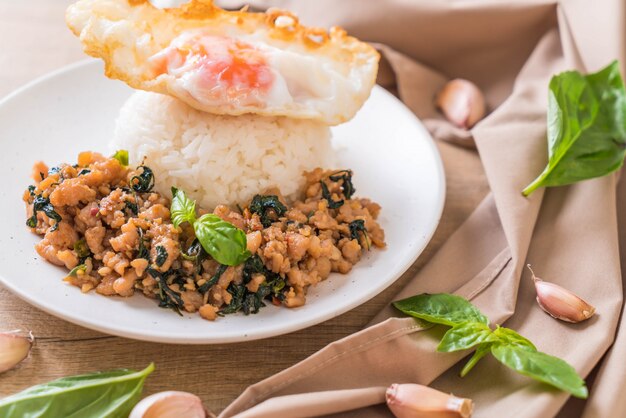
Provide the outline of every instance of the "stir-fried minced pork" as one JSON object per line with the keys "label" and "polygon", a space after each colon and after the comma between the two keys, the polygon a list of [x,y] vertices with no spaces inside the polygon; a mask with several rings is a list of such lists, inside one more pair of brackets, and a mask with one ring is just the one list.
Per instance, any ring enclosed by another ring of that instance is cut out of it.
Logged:
{"label": "stir-fried minced pork", "polygon": [[352,171],[328,171],[318,169],[304,174],[307,181],[300,200],[288,204],[276,189],[254,197],[248,206],[235,209],[221,204],[214,209],[213,214],[244,231],[251,256],[239,266],[221,265],[204,251],[188,223],[175,228],[170,218],[170,199],[153,192],[154,178],[149,167],[141,166],[135,169],[123,166],[117,158],[108,158],[93,152],[82,152],[76,165],[63,164],[49,169],[44,163],[38,161],[33,168],[34,185],[30,185],[23,198],[27,205],[27,226],[44,238],[34,247],[40,256],[50,262],[71,270],[64,280],[86,292],[93,290],[104,295],[132,296],[136,291],[158,300],[161,307],[199,313],[204,319],[213,320],[221,315],[242,311],[246,314],[258,312],[265,300],[292,308],[304,305],[307,287],[326,279],[332,272],[347,273],[371,247],[385,247],[384,232],[377,222],[380,206],[367,199],[353,198]]}

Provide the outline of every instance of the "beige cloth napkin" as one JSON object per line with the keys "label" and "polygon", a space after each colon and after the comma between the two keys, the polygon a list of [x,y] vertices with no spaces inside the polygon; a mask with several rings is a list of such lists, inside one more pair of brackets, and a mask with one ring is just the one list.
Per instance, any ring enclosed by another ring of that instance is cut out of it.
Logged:
{"label": "beige cloth napkin", "polygon": [[[587,402],[567,402],[568,395],[514,373],[486,356],[466,378],[457,377],[463,354],[439,354],[434,351],[442,330],[435,328],[426,330],[389,308],[380,313],[366,329],[329,345],[296,365],[246,389],[219,417],[306,417],[310,416],[373,417],[392,416],[383,404],[385,387],[392,383],[422,383],[475,400],[475,417],[548,417],[560,414],[564,417],[626,417],[626,396],[621,396],[625,384],[626,326],[619,326],[623,296],[618,245],[618,212],[619,208],[622,243],[626,243],[626,227],[621,216],[626,208],[626,185],[618,188],[616,175],[534,193],[528,200],[519,193],[542,170],[547,160],[545,125],[548,83],[553,74],[570,68],[594,72],[616,58],[626,63],[626,6],[623,0],[588,1],[584,0],[506,1],[359,0],[257,1],[259,7],[271,5],[295,10],[305,22],[327,26],[339,23],[359,38],[379,43],[387,61],[379,82],[397,89],[400,98],[420,117],[437,139],[471,135],[450,127],[432,107],[433,95],[449,77],[462,77],[476,82],[486,94],[491,113],[472,130],[492,192],[410,283],[394,299],[425,292],[453,292],[472,299],[494,323],[505,324],[531,339],[540,350],[566,359],[585,377],[597,366],[594,379],[588,379],[591,395]],[[535,303],[533,285],[524,265],[531,262],[540,276],[575,291],[597,307],[598,315],[583,324],[572,325],[550,319]],[[450,171],[458,162],[447,160]]]}

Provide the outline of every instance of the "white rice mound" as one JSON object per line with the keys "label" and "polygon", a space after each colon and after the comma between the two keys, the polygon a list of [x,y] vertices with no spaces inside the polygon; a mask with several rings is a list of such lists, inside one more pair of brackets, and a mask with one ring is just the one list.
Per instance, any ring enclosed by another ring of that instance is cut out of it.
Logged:
{"label": "white rice mound", "polygon": [[128,149],[131,166],[143,163],[153,170],[156,181],[155,190],[169,198],[171,186],[180,188],[197,201],[201,207],[211,210],[218,204],[234,205],[247,204],[254,195],[276,186],[287,199],[296,199],[304,184],[303,172],[319,167],[332,168],[334,162],[330,130],[327,126],[318,122],[277,117],[263,117],[254,115],[232,116],[213,115],[193,109],[177,99],[164,95],[140,91],[133,94],[124,105],[117,120],[114,138],[111,144],[112,150]]}

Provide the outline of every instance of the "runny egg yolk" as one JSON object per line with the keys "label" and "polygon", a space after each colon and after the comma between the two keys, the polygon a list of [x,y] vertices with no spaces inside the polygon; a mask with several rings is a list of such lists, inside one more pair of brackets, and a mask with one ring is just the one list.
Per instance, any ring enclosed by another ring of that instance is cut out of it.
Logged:
{"label": "runny egg yolk", "polygon": [[259,105],[265,103],[274,83],[275,76],[263,52],[254,46],[241,40],[225,37],[185,33],[176,39],[166,48],[149,59],[155,77],[164,74],[172,75],[180,81],[180,85],[198,100],[216,103],[247,105]]}

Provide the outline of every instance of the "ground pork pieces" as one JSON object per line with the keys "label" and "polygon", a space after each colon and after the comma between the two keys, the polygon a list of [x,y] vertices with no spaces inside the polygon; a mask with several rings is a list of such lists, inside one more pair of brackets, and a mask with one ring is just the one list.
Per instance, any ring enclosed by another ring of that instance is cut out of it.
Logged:
{"label": "ground pork pieces", "polygon": [[333,271],[345,274],[372,248],[385,246],[383,230],[377,222],[380,206],[367,199],[353,198],[352,171],[328,171],[320,169],[305,173],[306,183],[301,199],[294,202],[286,202],[278,190],[269,190],[257,195],[246,207],[230,208],[221,204],[212,210],[215,215],[244,231],[251,256],[239,266],[220,265],[206,253],[189,225],[173,226],[170,217],[170,199],[152,191],[155,180],[149,167],[142,166],[132,169],[121,164],[122,159],[105,157],[97,153],[82,152],[76,165],[62,164],[51,169],[39,161],[33,168],[33,183],[24,194],[27,210],[27,226],[43,238],[35,246],[37,253],[46,260],[71,271],[64,280],[86,292],[93,290],[105,296],[132,296],[136,291],[157,300],[160,306],[178,311],[197,312],[204,318],[214,320],[219,316],[234,312],[255,313],[268,302],[292,308],[305,304],[307,287],[326,279]]}

